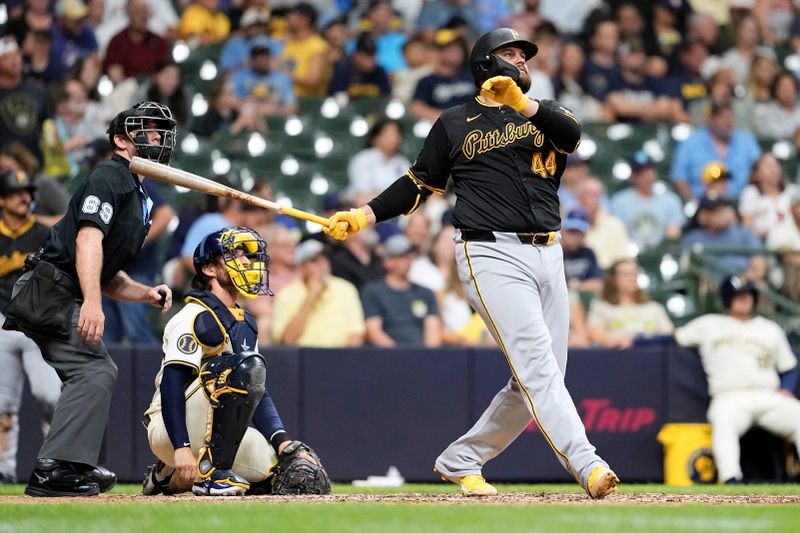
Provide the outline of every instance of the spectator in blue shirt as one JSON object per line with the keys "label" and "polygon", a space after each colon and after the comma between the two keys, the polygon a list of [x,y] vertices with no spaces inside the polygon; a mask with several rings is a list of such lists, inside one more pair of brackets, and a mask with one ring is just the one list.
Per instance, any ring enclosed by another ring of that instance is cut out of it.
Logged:
{"label": "spectator in blue shirt", "polygon": [[422,32],[429,33],[434,33],[436,29],[444,27],[454,19],[458,18],[464,21],[472,37],[476,37],[484,33],[482,20],[479,11],[474,7],[472,2],[465,2],[462,0],[432,0],[424,3],[420,11],[416,25],[416,29]]}
{"label": "spectator in blue shirt", "polygon": [[596,22],[591,35],[590,42],[591,50],[585,63],[582,80],[582,85],[588,94],[600,101],[604,101],[612,88],[619,84],[621,74],[619,68],[616,55],[619,42],[619,35],[616,23],[610,19],[604,19]]}
{"label": "spectator in blue shirt", "polygon": [[[705,196],[699,203],[697,214],[698,227],[688,231],[682,240],[682,247],[687,252],[693,251],[697,245],[708,246],[739,246],[743,248],[758,249],[762,247],[760,240],[750,229],[739,224],[734,210],[726,200],[717,196],[713,197]],[[729,275],[745,275],[755,280],[762,280],[766,272],[766,262],[763,256],[744,253],[726,253],[709,255],[714,261],[713,265],[703,269],[705,275],[718,281]]]}
{"label": "spectator in blue shirt", "polygon": [[409,110],[415,117],[424,119],[434,122],[444,110],[459,104],[465,103],[471,99],[478,93],[473,79],[466,65],[468,54],[467,45],[463,38],[459,37],[451,30],[440,30],[436,35],[436,41],[437,51],[433,74],[420,79],[414,92]]}
{"label": "spectator in blue shirt", "polygon": [[732,176],[727,189],[727,199],[736,199],[748,182],[752,166],[760,156],[761,149],[756,139],[752,133],[735,127],[734,115],[730,101],[712,102],[706,127],[698,128],[691,133],[689,137],[678,145],[673,160],[671,171],[671,178],[677,191],[684,200],[688,201],[695,198],[702,198],[706,191],[706,187],[702,179],[703,170],[710,161],[723,161]]}
{"label": "spectator in blue shirt", "polygon": [[643,151],[638,151],[629,163],[631,167],[631,186],[612,195],[610,207],[612,214],[618,217],[625,225],[631,240],[642,250],[658,246],[665,239],[678,239],[681,235],[681,229],[685,223],[682,202],[678,196],[662,184],[657,188],[658,176],[654,163]]}
{"label": "spectator in blue shirt", "polygon": [[436,347],[442,345],[442,324],[435,295],[430,289],[424,288],[409,281],[408,275],[415,256],[415,250],[410,240],[404,235],[396,235],[387,239],[384,245],[384,266],[386,273],[383,279],[367,283],[363,288],[361,293],[366,325],[366,337],[368,342],[374,345],[389,347],[398,345]]}
{"label": "spectator in blue shirt", "polygon": [[647,57],[644,45],[639,39],[621,43],[618,54],[620,70],[620,77],[611,84],[605,105],[608,116],[624,122],[657,121],[689,122],[689,118],[678,99],[669,96],[664,81],[647,75]]}
{"label": "spectator in blue shirt", "polygon": [[579,207],[569,212],[561,227],[561,243],[564,255],[564,265],[567,282],[570,289],[582,292],[591,292],[599,294],[603,287],[603,273],[597,261],[595,253],[584,244],[585,235],[589,228],[588,216],[584,210]]}
{"label": "spectator in blue shirt", "polygon": [[297,104],[291,79],[287,73],[272,68],[273,62],[270,48],[260,43],[252,46],[250,51],[249,68],[236,71],[232,74],[231,79],[238,98],[243,101],[250,100],[256,105],[258,112],[261,116],[279,116],[291,114],[297,112]]}
{"label": "spectator in blue shirt", "polygon": [[333,96],[345,93],[350,100],[366,97],[388,96],[391,92],[391,86],[389,78],[385,70],[376,62],[376,54],[377,50],[374,38],[369,33],[362,33],[357,40],[355,52],[338,63],[334,67],[333,74],[328,89],[328,95]]}
{"label": "spectator in blue shirt", "polygon": [[669,75],[670,93],[682,101],[684,108],[688,110],[691,104],[706,97],[708,93],[706,83],[700,73],[701,67],[709,56],[708,46],[699,40],[689,40],[682,43],[677,53],[678,61]]}
{"label": "spectator in blue shirt", "polygon": [[56,5],[55,11],[58,23],[52,26],[51,31],[53,38],[50,61],[54,68],[60,69],[61,77],[80,59],[98,50],[98,46],[93,29],[87,22],[88,9],[82,0],[59,0]]}
{"label": "spectator in blue shirt", "polygon": [[269,11],[255,7],[251,7],[245,11],[240,19],[240,30],[234,34],[226,41],[221,53],[219,61],[219,67],[224,73],[229,73],[235,70],[247,67],[251,47],[256,44],[261,44],[269,47],[274,57],[279,57],[282,50],[282,42],[268,38]]}
{"label": "spectator in blue shirt", "polygon": [[376,44],[376,52],[377,64],[390,75],[396,71],[407,67],[403,53],[403,47],[407,39],[406,35],[398,30],[401,24],[400,20],[393,10],[390,0],[372,0],[364,14],[364,22]]}

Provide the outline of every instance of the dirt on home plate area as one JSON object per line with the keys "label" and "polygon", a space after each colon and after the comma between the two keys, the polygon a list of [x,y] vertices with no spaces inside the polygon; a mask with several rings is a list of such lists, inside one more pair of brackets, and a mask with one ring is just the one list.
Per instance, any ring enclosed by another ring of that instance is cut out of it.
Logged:
{"label": "dirt on home plate area", "polygon": [[236,497],[201,497],[190,495],[168,496],[146,496],[131,494],[107,494],[86,498],[36,498],[24,496],[0,496],[0,505],[58,503],[68,502],[117,504],[140,503],[196,502],[200,503],[241,502],[268,504],[331,504],[350,503],[462,505],[466,504],[501,505],[515,504],[528,505],[546,504],[581,505],[638,505],[642,504],[661,505],[700,504],[718,505],[757,504],[761,505],[778,504],[800,504],[800,495],[731,495],[640,493],[636,494],[614,494],[601,501],[595,501],[582,494],[546,492],[536,493],[513,492],[500,494],[493,497],[469,498],[456,494],[337,494],[322,496],[258,496]]}

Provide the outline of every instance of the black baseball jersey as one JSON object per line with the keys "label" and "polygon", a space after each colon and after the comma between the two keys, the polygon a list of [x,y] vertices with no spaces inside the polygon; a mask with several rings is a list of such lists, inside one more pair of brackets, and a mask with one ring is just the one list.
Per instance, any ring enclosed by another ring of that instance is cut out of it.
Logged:
{"label": "black baseball jersey", "polygon": [[19,277],[25,261],[28,255],[39,250],[47,237],[49,228],[35,220],[32,216],[26,223],[15,231],[12,231],[0,220],[0,309],[4,308],[8,303],[10,299],[13,285]]}
{"label": "black baseball jersey", "polygon": [[77,229],[84,223],[91,223],[103,231],[103,262],[100,279],[102,288],[139,253],[151,224],[149,213],[151,202],[138,179],[128,170],[129,162],[116,154],[111,160],[102,162],[94,168],[71,198],[66,215],[51,229],[42,254],[42,259],[51,262],[78,281],[75,262]]}
{"label": "black baseball jersey", "polygon": [[435,122],[416,161],[408,172],[409,177],[419,185],[435,192],[444,192],[448,177],[452,176],[456,202],[452,219],[455,228],[513,232],[546,232],[560,229],[558,189],[568,153],[576,150],[580,137],[580,124],[570,112],[555,102],[542,100],[538,113],[529,119],[507,106],[484,104],[476,98],[469,102],[449,109]]}

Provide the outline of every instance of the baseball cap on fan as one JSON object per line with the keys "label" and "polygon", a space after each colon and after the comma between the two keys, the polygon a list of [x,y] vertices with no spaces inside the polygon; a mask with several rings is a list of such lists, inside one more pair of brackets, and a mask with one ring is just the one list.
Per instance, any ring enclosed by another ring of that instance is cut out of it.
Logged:
{"label": "baseball cap on fan", "polygon": [[56,5],[55,12],[58,17],[64,17],[73,20],[82,19],[88,15],[88,9],[83,0],[58,0]]}
{"label": "baseball cap on fan", "polygon": [[270,13],[268,10],[254,7],[247,8],[242,15],[239,23],[240,27],[245,27],[269,23],[270,17]]}
{"label": "baseball cap on fan", "polygon": [[707,186],[716,181],[721,179],[726,180],[730,179],[730,173],[726,165],[719,161],[714,161],[707,164],[703,169],[701,177],[703,184]]}
{"label": "baseball cap on fan", "polygon": [[638,150],[633,156],[629,162],[631,169],[632,173],[636,173],[640,171],[645,168],[650,168],[654,166],[654,161],[642,150]]}
{"label": "baseball cap on fan", "polygon": [[576,231],[586,234],[589,229],[589,225],[587,213],[582,209],[578,208],[570,211],[567,216],[562,225],[563,230]]}
{"label": "baseball cap on fan", "polygon": [[414,246],[410,239],[405,234],[397,234],[387,239],[383,245],[383,256],[387,258],[391,258],[404,256],[414,252]]}
{"label": "baseball cap on fan", "polygon": [[302,242],[296,246],[294,256],[294,261],[297,266],[300,266],[324,253],[324,246],[322,242],[314,239],[309,239]]}

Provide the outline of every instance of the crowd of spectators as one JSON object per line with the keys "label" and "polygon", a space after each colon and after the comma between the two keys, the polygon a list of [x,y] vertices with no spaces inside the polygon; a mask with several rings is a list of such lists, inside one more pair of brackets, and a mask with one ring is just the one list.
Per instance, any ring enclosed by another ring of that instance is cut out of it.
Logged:
{"label": "crowd of spectators", "polygon": [[[772,153],[762,151],[760,140],[799,142],[800,10],[787,0],[659,0],[647,3],[624,0],[309,0],[9,0],[0,11],[0,169],[21,169],[38,177],[37,215],[44,223],[56,223],[84,170],[109,153],[105,124],[120,110],[145,98],[170,105],[182,136],[190,132],[211,143],[228,133],[259,132],[269,138],[268,118],[296,115],[303,100],[331,98],[342,106],[362,98],[396,98],[415,120],[434,122],[442,111],[476,96],[468,64],[470,46],[481,33],[506,24],[539,45],[539,53],[532,61],[531,97],[556,99],[587,123],[685,123],[693,128],[664,166],[643,150],[628,154],[629,186],[608,191],[609,176],[594,176],[591,162],[572,154],[561,179],[562,233],[567,277],[573,294],[574,345],[630,346],[635,337],[670,333],[669,316],[636,287],[636,253],[677,242],[687,253],[699,244],[771,249],[786,268],[785,289],[796,296],[800,287],[800,190]],[[150,281],[159,276],[179,290],[191,277],[191,253],[202,235],[222,225],[249,224],[267,237],[271,258],[271,287],[277,296],[248,303],[261,324],[261,342],[317,346],[483,344],[492,342],[478,316],[469,309],[454,268],[449,196],[431,198],[414,217],[379,225],[339,244],[306,231],[290,219],[250,210],[234,201],[211,198],[208,206],[172,207],[153,183],[147,185],[156,204],[148,253],[135,274]],[[349,185],[325,198],[327,211],[362,203],[402,174],[417,154],[403,153],[404,122],[372,115],[364,149],[353,153],[347,169]],[[207,109],[191,105],[197,93],[180,64],[179,47],[191,51],[215,49],[216,78],[206,93]],[[146,312],[110,308],[113,340],[153,339]],[[739,272],[764,283],[770,272],[766,254],[732,253],[720,259],[730,272],[709,272],[711,278]],[[271,200],[276,194],[268,178],[256,174],[252,192]],[[596,298],[586,309],[577,293]]]}

